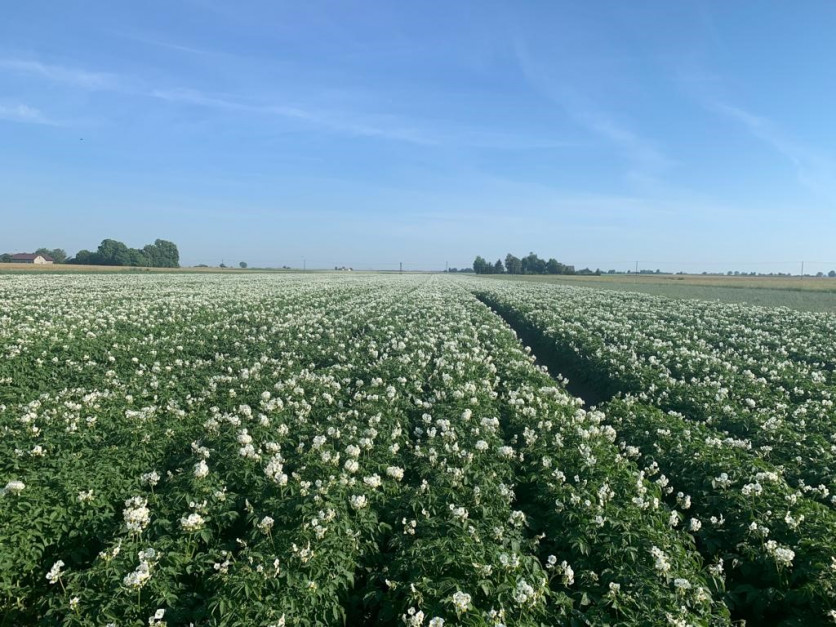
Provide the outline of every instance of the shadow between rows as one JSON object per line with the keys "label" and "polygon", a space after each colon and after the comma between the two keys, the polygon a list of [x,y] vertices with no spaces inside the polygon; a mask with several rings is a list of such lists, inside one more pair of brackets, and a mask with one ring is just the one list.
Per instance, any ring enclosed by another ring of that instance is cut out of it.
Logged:
{"label": "shadow between rows", "polygon": [[598,406],[609,401],[620,391],[612,380],[604,377],[590,377],[588,367],[584,367],[581,358],[569,349],[560,347],[546,337],[540,330],[533,327],[516,311],[478,292],[475,297],[508,324],[524,345],[528,346],[538,365],[545,366],[550,376],[556,379],[560,375],[566,380],[565,387],[570,394],[583,400],[586,407]]}

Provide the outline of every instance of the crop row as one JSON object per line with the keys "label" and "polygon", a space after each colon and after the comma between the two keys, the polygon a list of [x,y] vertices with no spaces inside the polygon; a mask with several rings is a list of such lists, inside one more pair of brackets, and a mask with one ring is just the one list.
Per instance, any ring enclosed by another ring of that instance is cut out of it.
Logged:
{"label": "crop row", "polygon": [[[546,355],[573,374],[603,400],[615,394],[626,398],[602,404],[606,423],[618,429],[621,448],[662,488],[673,511],[670,524],[690,528],[706,561],[727,574],[728,593],[722,596],[737,617],[788,623],[826,620],[834,604],[834,534],[836,519],[831,498],[833,451],[828,426],[835,418],[830,401],[834,373],[800,346],[791,353],[778,342],[785,327],[820,328],[816,341],[823,342],[832,319],[804,314],[795,322],[792,312],[753,309],[737,315],[742,308],[579,289],[480,283],[474,286],[480,298],[504,316]],[[744,323],[758,330],[753,338]]]}

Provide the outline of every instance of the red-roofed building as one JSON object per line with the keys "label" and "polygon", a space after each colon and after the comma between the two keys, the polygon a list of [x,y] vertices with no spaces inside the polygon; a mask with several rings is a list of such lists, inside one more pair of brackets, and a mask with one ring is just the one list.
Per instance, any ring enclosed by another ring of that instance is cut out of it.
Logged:
{"label": "red-roofed building", "polygon": [[40,254],[19,253],[12,255],[11,259],[12,263],[28,263],[41,265],[46,264],[54,264],[54,259],[48,255]]}

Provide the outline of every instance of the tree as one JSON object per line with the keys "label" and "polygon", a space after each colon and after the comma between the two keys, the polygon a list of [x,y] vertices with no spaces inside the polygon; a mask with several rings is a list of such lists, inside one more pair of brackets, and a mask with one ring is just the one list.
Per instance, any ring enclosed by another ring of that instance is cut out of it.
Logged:
{"label": "tree", "polygon": [[831,278],[836,278],[836,270],[833,270],[829,271],[827,276]]}
{"label": "tree", "polygon": [[147,261],[147,265],[154,267],[170,267],[174,268],[179,267],[179,252],[175,244],[166,240],[157,239],[153,244],[146,245],[142,250],[143,255]]}
{"label": "tree", "polygon": [[499,259],[498,258],[493,267],[493,273],[496,274],[501,274],[505,272],[505,269],[501,260]]}
{"label": "tree", "polygon": [[8,253],[2,253],[4,254],[0,254],[0,263],[10,263],[12,260],[12,255]]}
{"label": "tree", "polygon": [[127,265],[135,267],[145,267],[152,266],[148,259],[143,250],[132,248],[128,249],[128,261]]}
{"label": "tree", "polygon": [[86,265],[91,265],[96,264],[95,253],[85,249],[82,249],[77,252],[74,258],[71,259],[67,262],[73,264]]}
{"label": "tree", "polygon": [[150,267],[158,267],[158,250],[156,246],[152,244],[147,244],[149,245],[144,246],[142,250],[144,256],[147,262]]}
{"label": "tree", "polygon": [[102,265],[119,266],[129,265],[130,259],[129,249],[125,244],[119,241],[111,239],[105,239],[100,244],[97,251],[98,263]]}
{"label": "tree", "polygon": [[155,267],[165,267],[176,268],[180,267],[179,260],[179,252],[177,246],[172,242],[160,239],[156,239],[153,246],[156,250]]}
{"label": "tree", "polygon": [[507,273],[512,274],[522,274],[522,264],[520,259],[509,253],[505,257],[505,268]]}
{"label": "tree", "polygon": [[242,261],[243,262],[239,262],[239,266],[241,269],[245,269],[249,266],[248,265],[247,263]]}
{"label": "tree", "polygon": [[489,265],[482,256],[477,256],[474,261],[473,265],[473,269],[476,274],[482,274],[489,273],[487,269]]}
{"label": "tree", "polygon": [[546,272],[549,274],[565,274],[565,266],[554,258],[550,258],[546,264]]}
{"label": "tree", "polygon": [[535,253],[531,252],[527,256],[522,259],[522,269],[524,274],[546,274],[546,262],[538,257]]}

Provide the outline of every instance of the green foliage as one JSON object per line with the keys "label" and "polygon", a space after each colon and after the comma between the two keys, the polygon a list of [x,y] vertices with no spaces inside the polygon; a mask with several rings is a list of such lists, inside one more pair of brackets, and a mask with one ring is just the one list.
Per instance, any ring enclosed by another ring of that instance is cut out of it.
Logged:
{"label": "green foliage", "polygon": [[[7,624],[358,625],[627,625],[648,624],[729,625],[734,618],[757,624],[823,624],[834,604],[836,509],[829,497],[833,470],[831,395],[836,349],[825,341],[836,333],[830,318],[661,300],[493,280],[439,276],[315,275],[128,273],[118,277],[94,275],[11,276],[0,288],[0,583],[0,613]],[[620,398],[592,410],[540,367],[512,329],[483,302],[498,306],[515,326],[540,333],[542,341],[574,356],[572,376],[603,382]],[[110,241],[102,249],[117,256],[132,250]]]}
{"label": "green foliage", "polygon": [[541,355],[553,358],[564,366],[562,372],[597,393],[597,401],[616,395],[620,398],[601,405],[626,457],[641,463],[646,477],[655,477],[672,512],[671,525],[690,529],[704,558],[718,572],[728,568],[722,599],[738,618],[757,624],[818,624],[830,617],[836,594],[832,541],[836,533],[836,455],[832,435],[833,367],[836,351],[822,339],[835,333],[833,317],[699,302],[679,302],[636,294],[551,286],[493,285],[478,292],[481,299],[499,311],[537,345]]}
{"label": "green foliage", "polygon": [[493,265],[480,256],[477,256],[473,265],[473,269],[476,274],[501,274],[506,273],[515,275],[520,274],[536,275],[551,274],[575,274],[575,267],[565,265],[552,258],[546,261],[538,257],[533,251],[521,260],[510,253],[506,256],[504,264],[499,258]]}
{"label": "green foliage", "polygon": [[141,249],[129,248],[122,242],[111,239],[105,239],[100,244],[96,252],[91,252],[87,250],[80,250],[69,263],[84,265],[130,266],[139,267],[160,267],[175,268],[179,267],[179,253],[176,245],[169,241],[158,239],[153,244],[149,244]]}

